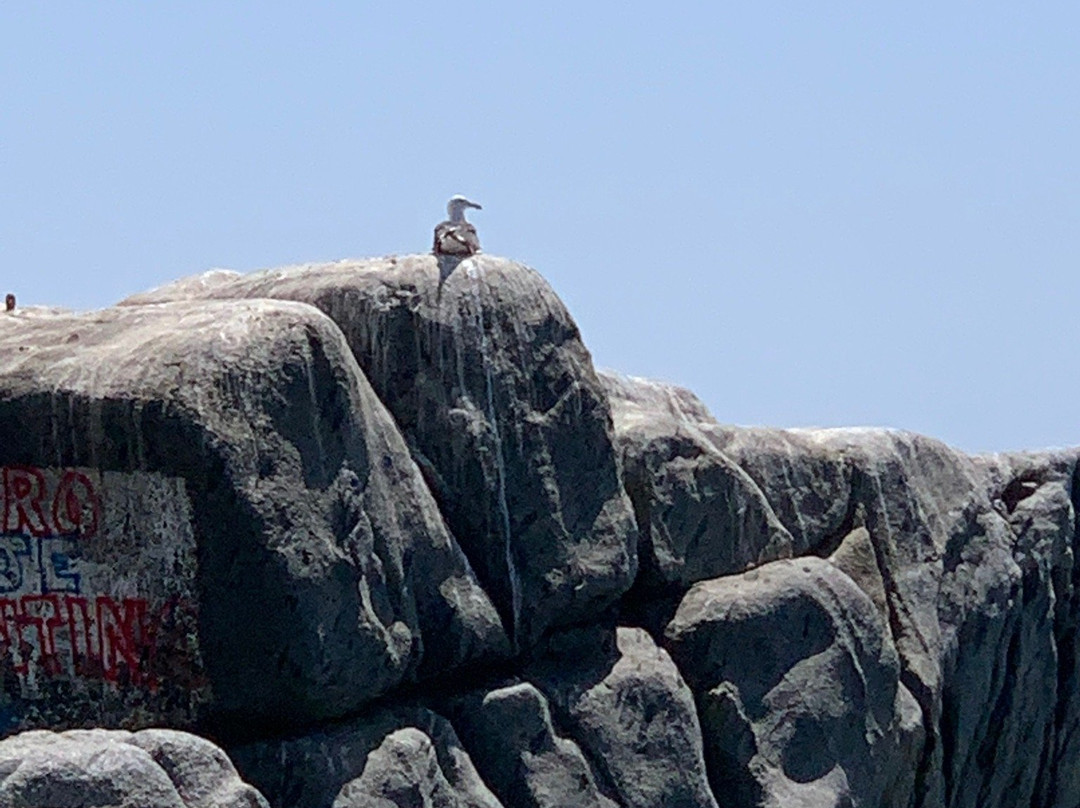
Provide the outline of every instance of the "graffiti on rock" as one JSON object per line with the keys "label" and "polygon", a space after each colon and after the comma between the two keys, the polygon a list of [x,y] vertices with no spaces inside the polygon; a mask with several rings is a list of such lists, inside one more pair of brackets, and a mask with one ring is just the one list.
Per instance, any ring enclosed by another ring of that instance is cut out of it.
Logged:
{"label": "graffiti on rock", "polygon": [[46,675],[72,674],[87,677],[99,677],[112,682],[124,681],[153,688],[158,685],[154,667],[156,615],[150,616],[145,598],[116,598],[101,594],[91,599],[72,595],[42,594],[0,599],[0,643],[9,650],[9,661],[14,672],[21,675],[29,674],[33,663]]}
{"label": "graffiti on rock", "polygon": [[3,468],[3,533],[25,534],[37,537],[72,535],[94,536],[97,532],[100,519],[100,500],[88,475],[75,470],[66,470],[61,473],[55,486],[50,489],[45,471],[37,468],[24,466],[8,466]]}
{"label": "graffiti on rock", "polygon": [[181,482],[150,474],[130,475],[74,469],[47,469],[15,465],[0,468],[0,666],[18,676],[25,697],[47,679],[96,680],[156,691],[161,681],[157,661],[160,646],[169,643],[168,653],[175,655],[177,633],[190,635],[195,622],[192,602],[177,571],[193,570],[194,552],[189,507]]}

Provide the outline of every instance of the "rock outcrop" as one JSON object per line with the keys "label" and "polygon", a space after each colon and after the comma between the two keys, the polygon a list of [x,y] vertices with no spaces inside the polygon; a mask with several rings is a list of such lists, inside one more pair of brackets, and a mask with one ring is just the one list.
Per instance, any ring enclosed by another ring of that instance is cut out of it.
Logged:
{"label": "rock outcrop", "polygon": [[0,741],[0,805],[12,808],[83,808],[87,806],[127,806],[142,808],[267,808],[267,801],[253,788],[242,781],[226,755],[212,743],[185,732],[153,729],[136,732],[94,729],[62,732],[33,731]]}
{"label": "rock outcrop", "polygon": [[498,616],[437,510],[398,430],[357,367],[339,329],[309,305],[261,300],[119,308],[92,314],[8,320],[0,324],[0,434],[4,471],[4,650],[8,661],[2,711],[10,727],[157,724],[187,727],[208,720],[240,719],[273,725],[304,724],[346,715],[403,682],[506,654],[509,647]]}
{"label": "rock outcrop", "polygon": [[198,299],[273,298],[311,303],[333,319],[345,336],[361,368],[403,432],[449,526],[467,554],[518,646],[534,644],[547,629],[583,620],[615,602],[633,581],[636,569],[636,524],[618,475],[607,400],[573,320],[548,285],[530,268],[487,256],[469,257],[444,278],[434,256],[411,256],[406,258],[301,266],[247,275],[215,272],[128,299],[125,304]]}
{"label": "rock outcrop", "polygon": [[[64,769],[63,788],[111,788],[108,804],[304,807],[399,806],[678,808],[817,806],[1072,808],[1079,805],[1080,569],[1076,563],[1077,450],[971,457],[925,437],[885,429],[787,430],[723,426],[688,390],[594,370],[571,317],[535,271],[488,255],[440,266],[433,257],[414,256],[192,277],[93,314],[23,309],[0,320],[0,721],[10,737],[0,745],[0,805],[68,805],[43,772]],[[168,730],[50,734],[18,730],[97,726],[194,728],[222,744],[246,782],[214,745]]]}

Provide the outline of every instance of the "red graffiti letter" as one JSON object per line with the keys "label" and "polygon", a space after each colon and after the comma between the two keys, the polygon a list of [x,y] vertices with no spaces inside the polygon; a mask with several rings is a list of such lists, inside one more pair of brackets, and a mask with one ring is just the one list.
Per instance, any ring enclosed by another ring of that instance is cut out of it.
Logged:
{"label": "red graffiti letter", "polygon": [[71,651],[75,674],[79,676],[91,676],[100,678],[101,672],[100,653],[93,647],[96,639],[94,620],[91,615],[90,605],[85,597],[65,595],[64,600],[68,621],[68,625],[71,642]]}
{"label": "red graffiti letter", "polygon": [[141,684],[141,653],[144,642],[144,628],[146,621],[146,601],[142,599],[124,598],[119,604],[110,596],[98,596],[96,600],[99,641],[105,678],[110,681],[119,681],[121,664],[127,668],[129,681],[134,684]]}
{"label": "red graffiti letter", "polygon": [[44,673],[51,676],[61,672],[61,663],[57,653],[56,642],[56,631],[65,627],[66,621],[60,611],[60,602],[56,595],[47,594],[45,595],[26,595],[21,598],[22,616],[20,620],[23,625],[33,627],[37,634],[39,653],[39,662]]}
{"label": "red graffiti letter", "polygon": [[59,533],[75,533],[88,537],[96,534],[99,522],[100,504],[90,479],[84,474],[70,469],[62,477],[53,500],[52,511],[53,522]]}
{"label": "red graffiti letter", "polygon": [[3,528],[5,532],[23,532],[24,528],[34,537],[46,536],[50,531],[41,503],[46,493],[45,477],[39,469],[22,466],[11,466],[3,468],[4,496],[4,515]]}

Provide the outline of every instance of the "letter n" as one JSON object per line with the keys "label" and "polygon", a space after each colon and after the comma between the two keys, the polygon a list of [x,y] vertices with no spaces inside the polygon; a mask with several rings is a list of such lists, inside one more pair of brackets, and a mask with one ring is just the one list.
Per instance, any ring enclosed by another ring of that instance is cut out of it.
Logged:
{"label": "letter n", "polygon": [[[98,632],[104,678],[110,681],[128,681],[134,684],[141,684],[142,679],[140,662],[146,622],[147,603],[144,599],[125,598],[118,602],[111,597],[105,595],[96,597]],[[121,668],[127,668],[127,676],[123,674]]]}

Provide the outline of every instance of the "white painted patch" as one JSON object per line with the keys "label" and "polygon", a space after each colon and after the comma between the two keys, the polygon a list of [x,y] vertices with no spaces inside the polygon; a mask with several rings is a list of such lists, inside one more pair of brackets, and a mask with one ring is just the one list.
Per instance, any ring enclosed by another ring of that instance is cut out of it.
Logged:
{"label": "white painted patch", "polygon": [[155,694],[179,687],[194,694],[205,685],[197,639],[196,558],[191,505],[183,480],[149,472],[100,472],[90,468],[0,467],[0,665],[17,675],[20,693],[11,693],[11,677],[5,677],[5,694],[31,700],[44,697],[57,679],[70,683],[75,693],[106,686],[138,695],[138,703],[152,710]]}

